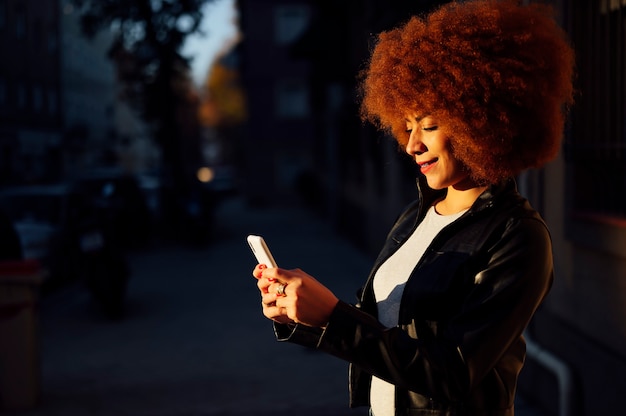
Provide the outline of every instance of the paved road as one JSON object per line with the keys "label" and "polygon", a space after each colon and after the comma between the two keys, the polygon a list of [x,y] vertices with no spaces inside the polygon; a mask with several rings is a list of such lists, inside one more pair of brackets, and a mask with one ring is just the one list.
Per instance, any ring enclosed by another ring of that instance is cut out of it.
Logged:
{"label": "paved road", "polygon": [[[129,314],[122,322],[107,321],[93,308],[85,291],[77,285],[43,298],[40,307],[42,378],[41,405],[32,411],[1,413],[8,416],[206,416],[228,415],[247,416],[364,416],[364,410],[347,409],[346,364],[335,358],[294,345],[277,343],[273,337],[270,323],[260,315],[259,296],[250,273],[255,264],[244,239],[248,233],[257,233],[265,236],[279,265],[283,267],[300,267],[323,281],[343,299],[352,300],[354,292],[368,271],[371,259],[334,234],[326,224],[305,211],[294,209],[249,210],[236,198],[224,204],[218,212],[217,241],[202,249],[161,244],[131,255],[132,279],[129,291]],[[538,416],[537,412],[520,401],[516,415]]]}

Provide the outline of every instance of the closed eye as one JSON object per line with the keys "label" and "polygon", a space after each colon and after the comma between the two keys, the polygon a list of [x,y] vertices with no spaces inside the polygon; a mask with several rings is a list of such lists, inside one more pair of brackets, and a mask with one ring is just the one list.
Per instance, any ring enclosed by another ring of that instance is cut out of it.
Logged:
{"label": "closed eye", "polygon": [[436,131],[438,128],[438,126],[431,126],[429,127],[423,127],[423,130],[426,131]]}

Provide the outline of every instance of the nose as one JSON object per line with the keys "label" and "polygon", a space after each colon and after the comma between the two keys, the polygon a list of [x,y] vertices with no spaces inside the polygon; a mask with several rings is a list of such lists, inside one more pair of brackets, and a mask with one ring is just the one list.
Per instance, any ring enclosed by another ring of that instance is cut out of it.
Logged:
{"label": "nose", "polygon": [[427,149],[427,148],[421,139],[419,129],[413,129],[410,134],[408,143],[407,144],[405,150],[410,156],[419,155],[423,154]]}

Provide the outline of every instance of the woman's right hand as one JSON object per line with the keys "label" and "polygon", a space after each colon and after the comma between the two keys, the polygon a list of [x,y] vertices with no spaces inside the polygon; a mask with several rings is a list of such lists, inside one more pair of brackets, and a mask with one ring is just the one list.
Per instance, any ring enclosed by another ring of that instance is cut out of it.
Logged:
{"label": "woman's right hand", "polygon": [[288,270],[277,268],[265,268],[258,265],[252,273],[258,279],[257,284],[262,295],[263,313],[268,318],[281,323],[293,322],[313,327],[324,328],[339,300],[330,290],[310,275],[299,269]]}
{"label": "woman's right hand", "polygon": [[286,309],[276,306],[276,299],[278,298],[277,289],[281,283],[272,278],[263,277],[263,272],[268,269],[264,264],[258,264],[253,271],[253,275],[257,280],[257,286],[261,294],[263,311],[265,317],[279,323],[289,323],[293,322],[287,315]]}

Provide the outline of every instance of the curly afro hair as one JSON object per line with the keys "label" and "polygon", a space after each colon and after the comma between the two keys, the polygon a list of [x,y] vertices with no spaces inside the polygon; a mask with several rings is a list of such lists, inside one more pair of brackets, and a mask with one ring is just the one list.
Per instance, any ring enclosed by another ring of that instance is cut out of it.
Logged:
{"label": "curly afro hair", "polygon": [[538,4],[524,6],[515,1],[480,0],[444,4],[426,17],[414,17],[398,28],[379,34],[367,67],[360,75],[361,117],[394,136],[400,146],[405,147],[408,140],[405,118],[409,114],[434,116],[451,141],[452,152],[468,169],[473,179],[482,184],[495,183],[529,168],[543,165],[558,154],[567,112],[573,100],[574,54],[565,33],[558,25],[549,6]]}

